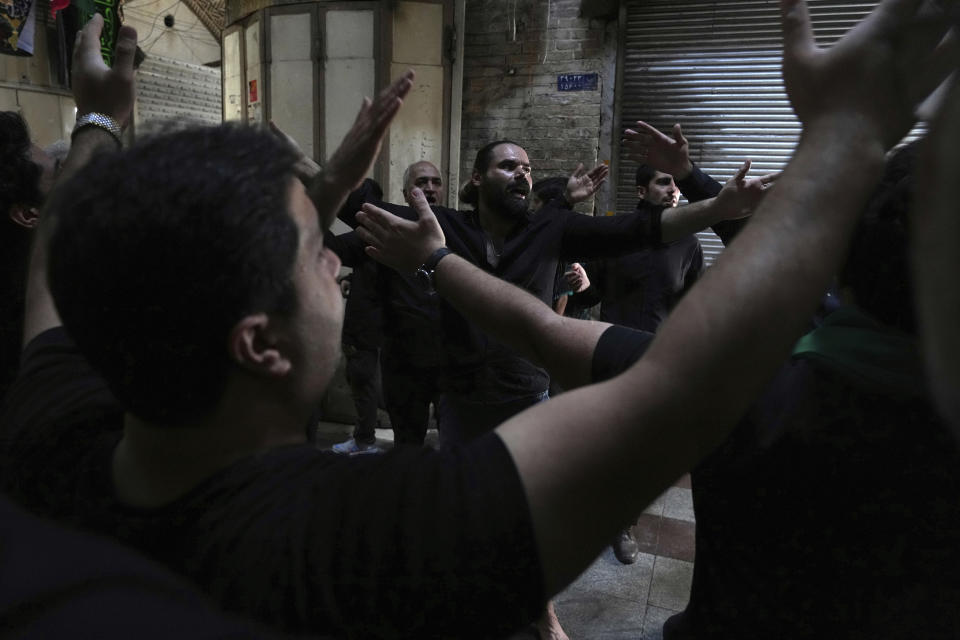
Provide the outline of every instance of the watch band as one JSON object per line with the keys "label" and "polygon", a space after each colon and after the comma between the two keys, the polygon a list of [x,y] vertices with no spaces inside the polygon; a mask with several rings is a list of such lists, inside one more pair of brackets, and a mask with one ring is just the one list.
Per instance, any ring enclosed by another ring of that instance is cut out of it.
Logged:
{"label": "watch band", "polygon": [[105,130],[113,136],[119,146],[122,146],[121,136],[122,134],[122,129],[114,118],[104,114],[95,112],[91,112],[82,115],[77,118],[71,137],[75,136],[77,132],[84,128],[92,126]]}
{"label": "watch band", "polygon": [[450,249],[444,246],[435,250],[419,268],[421,270],[432,272],[435,270],[437,265],[441,259],[452,252]]}
{"label": "watch band", "polygon": [[435,295],[436,291],[434,285],[434,271],[441,259],[452,252],[448,247],[442,247],[435,250],[415,272],[414,275],[419,282],[425,292],[429,295]]}

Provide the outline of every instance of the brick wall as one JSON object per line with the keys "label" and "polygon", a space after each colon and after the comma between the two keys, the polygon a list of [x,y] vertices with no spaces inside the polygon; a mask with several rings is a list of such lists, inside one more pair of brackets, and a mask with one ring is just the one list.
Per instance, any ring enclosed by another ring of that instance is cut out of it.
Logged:
{"label": "brick wall", "polygon": [[[468,0],[467,6],[464,49],[464,80],[461,137],[461,182],[468,180],[476,152],[481,146],[495,139],[508,138],[518,142],[526,149],[533,165],[534,179],[567,174],[581,161],[591,167],[597,163],[602,111],[601,94],[606,84],[611,90],[615,79],[603,75],[606,21],[579,17],[580,0],[551,0],[547,23],[547,0]],[[600,73],[599,85],[596,91],[562,92],[557,91],[557,77],[560,73]],[[582,210],[591,210],[588,203]]]}

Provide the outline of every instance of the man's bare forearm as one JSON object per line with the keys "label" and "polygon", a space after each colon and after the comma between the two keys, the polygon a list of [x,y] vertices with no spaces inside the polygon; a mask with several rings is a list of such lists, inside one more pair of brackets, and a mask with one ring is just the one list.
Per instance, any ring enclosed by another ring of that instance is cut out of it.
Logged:
{"label": "man's bare forearm", "polygon": [[960,304],[960,292],[956,280],[960,272],[960,219],[954,182],[960,170],[960,152],[957,147],[960,136],[960,85],[954,85],[935,118],[921,152],[913,226],[913,257],[916,279],[915,291],[928,377],[938,407],[960,436]]}
{"label": "man's bare forearm", "polygon": [[[781,187],[763,205],[743,234],[746,239],[733,245],[671,314],[643,359],[625,374],[609,382],[565,394],[512,419],[498,430],[514,457],[530,499],[549,590],[561,588],[599,551],[613,532],[722,439],[777,365],[781,363],[835,272],[859,211],[879,175],[884,149],[847,131],[847,136],[819,135],[812,131],[804,137]],[[842,178],[823,185],[824,170]]]}
{"label": "man's bare forearm", "polygon": [[665,209],[661,216],[661,240],[665,243],[672,242],[706,229],[728,218],[725,213],[717,204],[717,197],[707,199],[681,206]]}

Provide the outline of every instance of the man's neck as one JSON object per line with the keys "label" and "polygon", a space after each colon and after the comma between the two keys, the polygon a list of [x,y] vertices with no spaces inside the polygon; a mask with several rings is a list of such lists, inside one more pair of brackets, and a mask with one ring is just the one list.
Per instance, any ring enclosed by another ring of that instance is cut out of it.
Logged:
{"label": "man's neck", "polygon": [[123,437],[115,449],[112,462],[112,476],[117,498],[124,504],[140,507],[158,507],[175,500],[218,471],[244,458],[282,445],[304,443],[306,438],[304,425],[270,401],[259,403],[231,402],[225,397],[216,410],[206,418],[185,424],[170,426],[149,423],[129,414],[125,415]]}
{"label": "man's neck", "polygon": [[503,241],[516,226],[518,223],[517,219],[509,216],[499,210],[489,206],[481,201],[478,205],[477,211],[481,228],[496,241]]}

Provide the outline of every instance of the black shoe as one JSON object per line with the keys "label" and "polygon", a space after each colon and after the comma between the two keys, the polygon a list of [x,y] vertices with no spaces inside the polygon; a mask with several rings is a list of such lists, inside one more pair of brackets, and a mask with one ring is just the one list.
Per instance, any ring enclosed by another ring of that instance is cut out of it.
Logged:
{"label": "black shoe", "polygon": [[639,554],[639,550],[637,542],[634,536],[632,527],[627,527],[619,532],[611,545],[615,556],[622,564],[632,564],[636,562]]}

